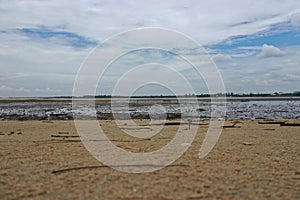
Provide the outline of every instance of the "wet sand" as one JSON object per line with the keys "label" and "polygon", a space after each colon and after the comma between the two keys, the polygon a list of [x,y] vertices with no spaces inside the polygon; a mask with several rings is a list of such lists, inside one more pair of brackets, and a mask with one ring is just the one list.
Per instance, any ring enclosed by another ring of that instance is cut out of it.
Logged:
{"label": "wet sand", "polygon": [[[300,127],[282,126],[278,124],[257,124],[258,120],[254,121],[242,121],[238,124],[239,128],[228,128],[224,129],[219,141],[211,153],[204,159],[198,159],[198,153],[208,127],[207,125],[200,125],[196,138],[189,149],[185,152],[183,156],[169,167],[153,172],[141,174],[129,174],[106,167],[92,157],[82,144],[76,134],[76,130],[73,121],[0,121],[0,199],[138,199],[274,199],[300,199]],[[136,140],[122,133],[113,121],[99,121],[102,127],[117,146],[133,152],[147,152],[157,150],[169,142],[178,128],[176,125],[166,126],[161,134],[157,134],[150,140]],[[51,137],[51,135],[70,136],[75,137]],[[289,120],[289,122],[300,123],[300,120]],[[144,120],[138,122],[144,124],[148,121]],[[225,125],[229,125],[233,122],[227,121]]]}

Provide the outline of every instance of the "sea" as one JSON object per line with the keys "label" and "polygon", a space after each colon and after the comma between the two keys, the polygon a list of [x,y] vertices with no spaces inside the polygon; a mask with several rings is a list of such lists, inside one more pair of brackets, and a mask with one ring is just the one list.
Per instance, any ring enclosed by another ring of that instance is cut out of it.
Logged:
{"label": "sea", "polygon": [[93,103],[89,100],[82,99],[77,101],[75,107],[72,100],[32,100],[0,101],[0,120],[64,120],[73,119],[75,115],[80,116],[84,119],[92,118],[96,116],[99,119],[112,119],[114,114],[117,116],[144,119],[159,117],[166,117],[170,119],[175,119],[183,116],[193,118],[208,119],[212,118],[212,111],[221,109],[222,113],[220,116],[226,119],[300,119],[300,99],[271,99],[273,98],[260,99],[238,98],[240,99],[230,99],[226,101],[211,102],[209,99],[201,99],[195,100],[186,99],[182,101],[175,99],[133,99],[97,100]]}

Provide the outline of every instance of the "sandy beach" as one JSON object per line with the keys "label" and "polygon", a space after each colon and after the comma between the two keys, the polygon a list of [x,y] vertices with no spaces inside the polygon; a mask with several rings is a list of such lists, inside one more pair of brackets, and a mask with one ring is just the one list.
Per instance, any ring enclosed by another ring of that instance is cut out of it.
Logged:
{"label": "sandy beach", "polygon": [[0,200],[211,200],[300,200],[300,11],[300,1],[291,0],[279,1],[264,0],[260,1],[118,1],[98,0],[77,1],[16,0],[0,2]]}
{"label": "sandy beach", "polygon": [[[91,156],[82,144],[76,132],[74,121],[0,121],[0,199],[126,199],[130,200],[137,199],[300,199],[300,181],[300,127],[282,126],[275,124],[258,124],[258,120],[245,120],[238,124],[236,128],[225,128],[217,144],[211,153],[205,159],[199,159],[198,153],[208,127],[204,125],[199,126],[196,138],[184,155],[170,166],[154,172],[139,174],[131,174],[118,171],[105,166]],[[114,144],[128,151],[137,152],[149,152],[159,149],[165,145],[173,138],[178,126],[165,126],[162,130],[162,134],[157,134],[149,140],[137,140],[123,133],[112,120],[98,121]],[[289,120],[290,123],[299,123],[300,121]],[[232,121],[226,121],[225,125],[231,125]],[[147,124],[147,120],[143,120],[138,122]]]}

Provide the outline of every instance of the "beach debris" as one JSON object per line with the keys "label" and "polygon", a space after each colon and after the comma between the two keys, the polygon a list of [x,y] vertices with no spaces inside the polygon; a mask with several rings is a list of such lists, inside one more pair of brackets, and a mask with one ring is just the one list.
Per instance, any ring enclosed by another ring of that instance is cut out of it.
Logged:
{"label": "beach debris", "polygon": [[275,131],[275,129],[269,128],[263,130],[267,131]]}
{"label": "beach debris", "polygon": [[12,131],[7,135],[12,135],[16,132]]}
{"label": "beach debris", "polygon": [[161,165],[145,164],[143,165],[116,165],[108,166],[104,165],[92,166],[87,166],[79,167],[67,168],[58,170],[54,170],[53,169],[52,174],[58,174],[67,172],[72,171],[78,170],[91,169],[111,168],[126,167],[139,167],[143,168],[156,167],[164,167],[168,168],[175,167],[190,167],[189,165],[181,164],[172,164],[167,166]]}
{"label": "beach debris", "polygon": [[232,125],[224,125],[223,128],[239,128],[241,127],[237,127],[236,124],[241,123],[239,121],[235,121],[235,123],[234,121]]}
{"label": "beach debris", "polygon": [[295,123],[280,121],[261,121],[257,123],[260,124],[279,124],[281,126],[300,126],[300,123]]}
{"label": "beach debris", "polygon": [[69,142],[72,143],[77,142],[81,142],[81,140],[74,140],[68,139],[70,140],[66,139],[61,139],[63,140],[57,139],[53,139],[45,141],[45,143],[65,143]]}
{"label": "beach debris", "polygon": [[[7,134],[8,135],[12,135],[16,133],[16,134],[21,135],[23,133],[21,131],[15,132],[16,131],[12,131]],[[5,133],[0,132],[0,135],[5,135]]]}
{"label": "beach debris", "polygon": [[168,126],[181,125],[181,122],[167,122],[164,124],[160,124],[163,125]]}
{"label": "beach debris", "polygon": [[121,127],[122,130],[144,130],[142,129],[147,130],[151,130],[151,128],[149,127],[133,127],[135,128],[127,127]]}
{"label": "beach debris", "polygon": [[[186,125],[190,124],[186,122],[174,121],[169,121],[171,122],[161,123],[151,124],[151,126],[176,126],[182,125]],[[191,122],[191,125],[197,125],[199,126],[204,125],[208,125],[208,123],[201,123],[195,122]],[[141,126],[149,126],[149,124],[145,125],[141,124],[143,125],[138,125]]]}
{"label": "beach debris", "polygon": [[300,126],[300,123],[289,123],[285,122],[285,123],[280,124],[280,126]]}
{"label": "beach debris", "polygon": [[254,144],[247,142],[243,142],[242,144],[246,146],[252,146]]}
{"label": "beach debris", "polygon": [[71,135],[67,134],[65,135],[51,135],[51,137],[56,138],[63,138],[61,139],[70,138],[78,138],[81,136],[77,135]]}
{"label": "beach debris", "polygon": [[286,122],[278,121],[259,121],[258,124],[279,124],[280,125],[285,123]]}

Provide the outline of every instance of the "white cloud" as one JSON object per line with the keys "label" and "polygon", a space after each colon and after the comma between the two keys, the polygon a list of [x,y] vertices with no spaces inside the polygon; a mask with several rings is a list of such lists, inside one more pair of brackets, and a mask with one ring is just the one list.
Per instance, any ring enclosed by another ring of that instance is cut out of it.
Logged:
{"label": "white cloud", "polygon": [[48,1],[27,1],[21,2],[16,0],[1,2],[1,13],[0,24],[2,29],[44,26],[49,27],[55,30],[61,30],[75,33],[95,39],[102,40],[114,34],[134,28],[148,26],[163,27],[177,30],[189,35],[203,44],[207,44],[221,41],[231,36],[255,33],[255,32],[267,29],[272,24],[287,21],[291,13],[295,13],[300,6],[300,1],[289,0],[284,3],[279,1],[267,0],[255,2],[248,0],[238,2],[234,0],[224,1],[213,0],[209,1],[194,1],[190,0],[180,1],[167,0],[163,1],[154,0],[146,1],[130,1],[108,0],[96,1],[98,0],[74,1],[71,2],[58,0]]}
{"label": "white cloud", "polygon": [[218,54],[216,56],[215,54],[212,58],[215,62],[220,63],[229,62],[233,62],[233,60],[231,56],[230,55],[226,55]]}
{"label": "white cloud", "polygon": [[[248,35],[267,30],[274,24],[291,21],[295,25],[299,24],[299,15],[300,1],[288,0],[284,2],[271,0],[255,1],[250,0],[240,1],[231,0],[225,1],[212,0],[208,1],[199,1],[187,0],[179,1],[167,0],[163,1],[155,0],[144,1],[96,0],[86,0],[64,1],[60,0],[44,1],[27,1],[12,0],[8,1],[1,1],[0,8],[0,79],[1,91],[10,91],[14,95],[23,95],[26,90],[26,95],[38,95],[45,90],[43,94],[56,95],[62,94],[67,95],[71,94],[74,77],[81,63],[88,54],[91,49],[78,49],[68,46],[67,38],[53,36],[42,40],[37,40],[16,32],[4,32],[25,28],[36,28],[67,32],[100,41],[120,32],[135,28],[151,26],[173,29],[181,32],[193,38],[202,45],[210,45],[224,40],[233,36]],[[283,74],[292,74],[296,73],[295,66],[299,67],[299,59],[292,52],[284,49],[285,56],[279,61],[277,56],[283,56],[283,51],[271,45],[267,45],[262,48],[259,58],[270,57],[270,59],[258,59],[252,54],[258,51],[257,47],[240,47],[247,52],[237,55],[215,55],[214,60],[228,66],[223,72],[228,84],[234,86],[241,85],[240,90],[246,90],[254,79],[264,79],[256,74],[266,66],[276,67]],[[249,80],[248,84],[239,84],[242,79]],[[273,74],[279,81],[284,79],[277,74]],[[293,88],[292,84],[284,86],[287,88]],[[296,53],[300,52],[300,49],[295,49]],[[36,89],[36,85],[39,85],[40,89]],[[236,66],[231,63],[237,62]]]}
{"label": "white cloud", "polygon": [[261,47],[259,46],[241,46],[243,47],[238,47],[238,49],[245,50],[261,50]]}
{"label": "white cloud", "polygon": [[280,57],[285,55],[285,53],[278,48],[272,45],[270,45],[264,44],[262,47],[262,52],[256,56],[259,58],[263,58],[276,57]]}
{"label": "white cloud", "polygon": [[4,85],[0,85],[0,96],[2,97],[17,96],[15,97],[25,96],[23,97],[30,96],[37,96],[60,95],[58,94],[64,95],[63,91],[59,89],[47,88],[33,88],[17,87],[13,87]]}
{"label": "white cloud", "polygon": [[297,27],[300,27],[300,12],[296,12],[298,13],[294,13],[291,15],[291,19],[290,20],[292,24],[293,25]]}
{"label": "white cloud", "polygon": [[273,57],[269,59],[261,59],[257,57],[253,56],[248,57],[234,58],[235,65],[225,64],[226,70],[222,70],[223,77],[227,91],[240,92],[263,92],[286,91],[291,91],[299,90],[300,80],[300,71],[299,73],[300,65],[300,46],[294,46],[282,49],[285,53],[285,57]]}

